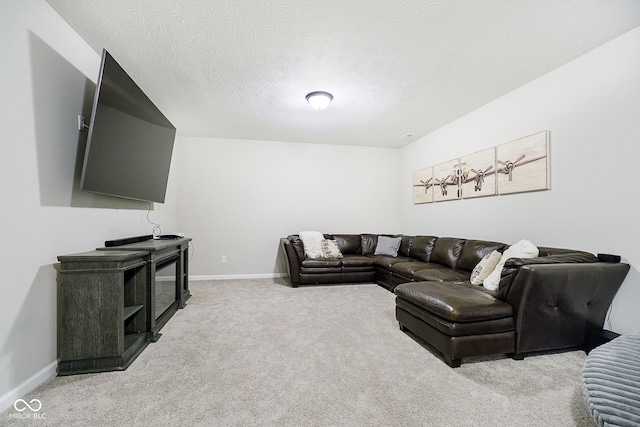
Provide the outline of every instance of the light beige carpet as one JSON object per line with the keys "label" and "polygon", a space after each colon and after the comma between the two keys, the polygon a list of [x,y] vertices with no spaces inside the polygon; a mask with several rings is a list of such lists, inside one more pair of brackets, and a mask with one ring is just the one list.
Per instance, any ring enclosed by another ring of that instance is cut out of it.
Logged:
{"label": "light beige carpet", "polygon": [[292,288],[282,279],[191,282],[192,299],[165,326],[159,341],[148,346],[126,371],[53,378],[23,398],[41,400],[41,419],[16,419],[14,407],[0,414],[0,425],[77,426],[489,426],[594,426],[583,400],[580,376],[586,355],[580,351],[538,355],[518,362],[504,356],[464,359],[461,368],[450,369],[429,346],[400,331],[394,317],[394,295],[374,284]]}

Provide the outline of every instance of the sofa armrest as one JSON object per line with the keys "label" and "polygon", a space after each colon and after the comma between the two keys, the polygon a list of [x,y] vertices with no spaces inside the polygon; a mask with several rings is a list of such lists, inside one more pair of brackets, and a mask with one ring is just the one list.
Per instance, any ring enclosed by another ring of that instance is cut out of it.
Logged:
{"label": "sofa armrest", "polygon": [[299,258],[298,252],[295,247],[294,240],[298,236],[289,236],[286,238],[281,238],[280,240],[285,256],[286,263],[287,269],[287,273],[292,284],[295,288],[300,282],[300,278],[301,264],[303,260]]}
{"label": "sofa armrest", "polygon": [[556,264],[579,263],[592,263],[599,262],[598,258],[592,254],[586,252],[577,251],[573,252],[565,252],[551,255],[541,256],[533,258],[509,258],[505,263],[501,272],[501,276],[497,293],[498,297],[506,300],[510,287],[513,282],[515,275],[521,267],[527,265]]}
{"label": "sofa armrest", "polygon": [[510,258],[506,261],[504,266],[508,268],[513,267],[519,267],[524,265],[541,264],[550,264],[573,263],[590,263],[599,262],[598,258],[593,254],[585,252],[571,252],[567,253],[558,254],[529,258]]}
{"label": "sofa armrest", "polygon": [[622,263],[604,263],[600,262],[543,264],[534,262],[519,267],[512,271],[513,279],[506,293],[498,296],[513,306],[516,329],[516,352],[521,353],[583,346],[588,332],[602,330],[607,312],[613,299],[629,271],[629,265]]}

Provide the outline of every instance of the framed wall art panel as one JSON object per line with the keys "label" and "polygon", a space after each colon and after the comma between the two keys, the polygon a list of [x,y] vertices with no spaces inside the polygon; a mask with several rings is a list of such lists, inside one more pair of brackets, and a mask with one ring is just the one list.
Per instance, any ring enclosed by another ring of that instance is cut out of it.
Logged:
{"label": "framed wall art panel", "polygon": [[433,168],[429,167],[415,172],[413,174],[413,200],[414,204],[419,204],[433,202],[433,191],[434,185],[433,172]]}
{"label": "framed wall art panel", "polygon": [[460,165],[459,159],[455,159],[450,161],[433,166],[434,185],[433,196],[433,201],[442,201],[460,199],[460,194],[457,177],[456,175]]}
{"label": "framed wall art panel", "polygon": [[460,162],[461,166],[466,177],[462,185],[462,198],[470,198],[496,195],[496,150],[494,146],[488,149],[461,157]]}
{"label": "framed wall art panel", "polygon": [[497,183],[497,190],[499,195],[550,189],[549,164],[549,131],[543,131],[532,135],[497,146],[496,151]]}

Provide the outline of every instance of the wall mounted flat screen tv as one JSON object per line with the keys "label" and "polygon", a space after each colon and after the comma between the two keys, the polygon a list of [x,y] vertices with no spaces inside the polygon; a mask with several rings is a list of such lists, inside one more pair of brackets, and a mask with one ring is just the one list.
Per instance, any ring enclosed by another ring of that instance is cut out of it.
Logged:
{"label": "wall mounted flat screen tv", "polygon": [[103,50],[100,71],[97,82],[81,176],[81,190],[135,200],[164,203],[176,129],[106,50]]}

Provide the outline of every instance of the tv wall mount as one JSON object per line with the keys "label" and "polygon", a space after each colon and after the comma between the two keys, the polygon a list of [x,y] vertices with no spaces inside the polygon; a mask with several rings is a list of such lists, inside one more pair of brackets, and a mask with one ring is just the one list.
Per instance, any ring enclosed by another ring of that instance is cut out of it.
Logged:
{"label": "tv wall mount", "polygon": [[77,118],[78,130],[81,132],[87,132],[89,128],[85,121],[85,117],[81,115],[78,115]]}

